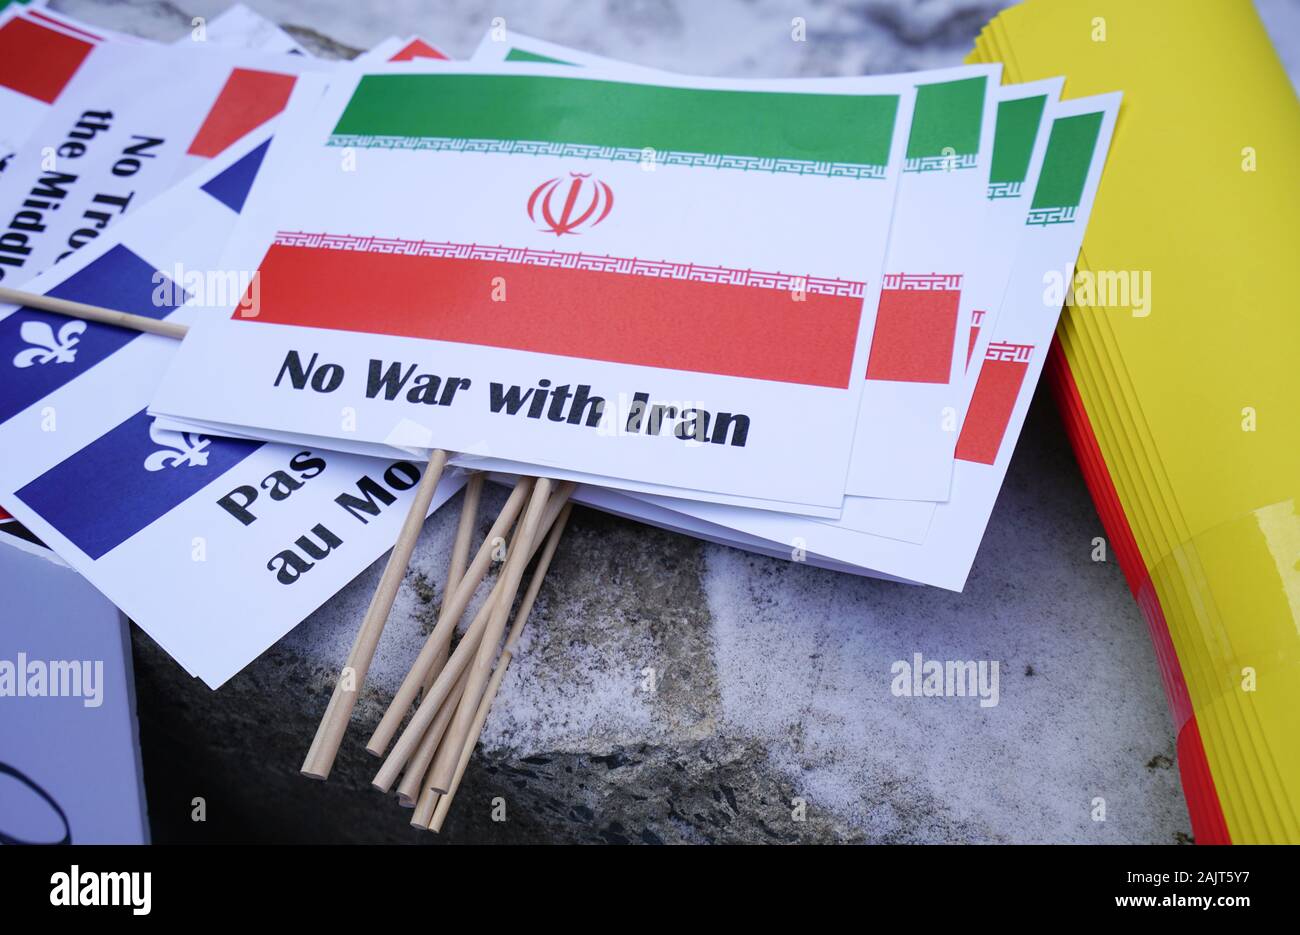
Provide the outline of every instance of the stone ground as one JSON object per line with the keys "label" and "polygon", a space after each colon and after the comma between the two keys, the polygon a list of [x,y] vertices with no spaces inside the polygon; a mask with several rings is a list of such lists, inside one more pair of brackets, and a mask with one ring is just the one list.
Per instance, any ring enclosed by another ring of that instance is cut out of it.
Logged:
{"label": "stone ground", "polygon": [[[442,837],[410,831],[406,813],[368,788],[376,763],[361,748],[435,617],[460,498],[455,499],[427,524],[334,774],[324,785],[301,779],[297,770],[383,564],[379,562],[218,693],[189,678],[141,632],[133,629],[139,716],[150,813],[155,841],[452,842],[1182,842],[1191,838],[1177,775],[1172,731],[1146,629],[1114,562],[1092,562],[1093,538],[1103,534],[1049,397],[1039,392],[965,594],[882,583],[754,556],[577,508]],[[739,76],[845,74],[931,67],[957,63],[1000,3],[966,0],[835,2],[620,0],[556,3],[407,0],[373,7],[346,1],[252,0],[251,5],[322,55],[349,56],[391,34],[421,32],[457,57],[470,54],[493,15],[521,31],[627,60],[688,72]],[[982,709],[971,699],[907,699],[890,695],[890,664],[918,653],[933,659],[994,659],[1000,662],[1000,704]],[[219,13],[221,0],[55,0],[52,6],[94,23],[165,40],[184,34],[192,16]],[[1276,32],[1300,21],[1295,4],[1274,0],[1259,5]],[[808,42],[790,42],[789,21],[807,18]],[[504,496],[487,495],[480,536]],[[195,796],[207,801],[207,822],[190,821]],[[1106,799],[1106,822],[1090,819],[1097,797]],[[492,821],[494,800],[504,801],[506,821]]]}

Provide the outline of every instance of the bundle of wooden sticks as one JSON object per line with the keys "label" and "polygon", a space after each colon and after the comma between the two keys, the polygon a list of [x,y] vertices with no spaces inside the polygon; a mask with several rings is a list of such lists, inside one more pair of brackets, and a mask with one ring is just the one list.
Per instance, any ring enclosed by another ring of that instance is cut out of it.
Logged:
{"label": "bundle of wooden sticks", "polygon": [[[365,748],[373,755],[385,757],[371,784],[385,794],[397,784],[398,803],[413,808],[412,827],[440,831],[569,517],[572,484],[521,476],[471,561],[469,553],[485,476],[475,473],[467,484],[438,620]],[[445,451],[433,452],[410,512],[357,636],[301,771],[304,775],[322,780],[327,778],[413,548],[429,502],[447,458]],[[448,650],[459,623],[508,533],[509,541],[502,571],[452,653]],[[526,568],[536,554],[537,563],[507,633],[507,623]],[[418,697],[418,702],[404,730],[397,732]]]}
{"label": "bundle of wooden sticks", "polygon": [[[438,621],[365,748],[377,757],[386,755],[372,785],[387,794],[396,784],[399,804],[413,808],[412,827],[440,831],[567,523],[574,484],[521,476],[473,558],[469,558],[485,476],[474,472],[467,482]],[[300,772],[307,777],[325,780],[330,772],[449,455],[445,450],[433,450],[405,520]],[[185,337],[185,325],[0,286],[0,301],[177,339]],[[492,588],[452,652],[450,647],[460,622],[501,548],[508,541],[503,566]],[[526,570],[535,557],[537,563],[508,630],[507,625]],[[400,736],[397,732],[414,704],[414,711]]]}

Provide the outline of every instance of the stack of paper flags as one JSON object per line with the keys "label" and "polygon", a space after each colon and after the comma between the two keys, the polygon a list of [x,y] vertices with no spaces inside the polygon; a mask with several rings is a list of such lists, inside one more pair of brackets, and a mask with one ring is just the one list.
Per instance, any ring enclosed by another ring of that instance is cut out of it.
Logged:
{"label": "stack of paper flags", "polygon": [[[218,687],[392,545],[432,451],[447,450],[457,467],[578,482],[577,501],[704,539],[840,570],[961,591],[976,554],[1068,294],[1120,111],[1119,81],[1097,80],[1067,100],[1051,69],[978,64],[915,74],[836,79],[737,81],[657,73],[507,33],[489,34],[470,62],[450,63],[422,39],[393,39],[346,66],[318,61],[243,14],[173,47],[108,35],[38,10],[0,15],[0,105],[11,151],[0,179],[0,285],[189,327],[183,342],[20,306],[0,308],[0,504],[98,587],[195,675]],[[433,510],[464,483],[459,472],[438,485]]]}
{"label": "stack of paper flags", "polygon": [[0,502],[99,586],[192,671],[218,686],[374,559],[392,540],[425,458],[440,447],[460,466],[580,481],[579,501],[704,538],[827,567],[960,590],[980,542],[1055,327],[1060,300],[1044,293],[1044,270],[1069,277],[1101,178],[1120,95],[1060,100],[1060,78],[1003,86],[996,64],[848,80],[730,81],[653,73],[518,36],[488,36],[471,63],[438,62],[433,48],[399,40],[337,69],[298,53],[247,52],[209,42],[163,47],[111,38],[11,11],[0,36],[19,30],[25,57],[5,56],[5,87],[43,105],[0,182],[2,284],[191,326],[183,343],[19,307],[1,319],[0,435],[10,456],[0,470]]}
{"label": "stack of paper flags", "polygon": [[960,589],[970,567],[1050,341],[1060,303],[1043,299],[1042,271],[1072,268],[1108,147],[1119,96],[1059,102],[1059,81],[999,88],[997,67],[980,66],[911,75],[799,82],[738,82],[653,74],[512,36],[486,42],[470,65],[381,66],[301,85],[242,212],[222,267],[260,272],[236,309],[198,319],[151,401],[162,427],[385,455],[445,447],[460,465],[581,481],[580,500],[698,535],[839,568]]}

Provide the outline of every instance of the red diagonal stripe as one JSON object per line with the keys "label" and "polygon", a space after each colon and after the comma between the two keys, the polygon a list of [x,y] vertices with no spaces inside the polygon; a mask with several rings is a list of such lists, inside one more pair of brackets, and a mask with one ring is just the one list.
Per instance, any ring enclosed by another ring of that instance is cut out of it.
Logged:
{"label": "red diagonal stripe", "polygon": [[14,18],[0,28],[0,85],[41,101],[53,103],[93,48],[92,44],[52,28],[47,28],[23,18]]}
{"label": "red diagonal stripe", "polygon": [[984,359],[956,447],[956,458],[966,461],[988,464],[995,462],[1028,366],[1026,361]]}
{"label": "red diagonal stripe", "polygon": [[295,80],[292,75],[237,68],[232,72],[188,149],[189,154],[204,157],[215,157],[226,148],[282,111],[292,90]]}
{"label": "red diagonal stripe", "polygon": [[431,59],[446,60],[447,56],[419,38],[413,40],[389,59],[393,62],[411,61],[418,59]]}

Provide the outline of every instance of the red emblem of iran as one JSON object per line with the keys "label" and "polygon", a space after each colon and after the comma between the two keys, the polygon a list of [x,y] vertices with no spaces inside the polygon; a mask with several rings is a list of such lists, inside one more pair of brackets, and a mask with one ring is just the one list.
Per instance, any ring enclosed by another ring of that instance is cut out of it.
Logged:
{"label": "red emblem of iran", "polygon": [[607,184],[584,173],[570,173],[567,182],[562,178],[553,178],[544,182],[532,191],[527,204],[528,217],[535,223],[546,225],[538,230],[553,232],[557,237],[566,234],[577,234],[600,223],[610,214],[614,201],[612,191]]}

